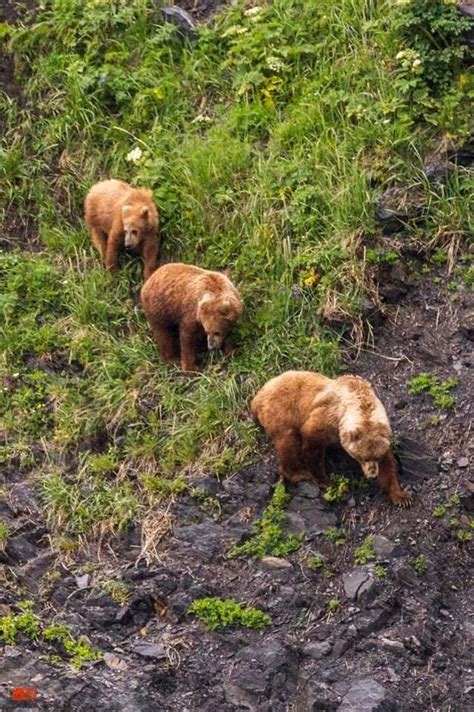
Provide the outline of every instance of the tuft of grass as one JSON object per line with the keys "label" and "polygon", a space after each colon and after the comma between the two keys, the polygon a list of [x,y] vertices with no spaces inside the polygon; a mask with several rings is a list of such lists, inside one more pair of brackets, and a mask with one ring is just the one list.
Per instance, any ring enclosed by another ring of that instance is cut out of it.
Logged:
{"label": "tuft of grass", "polygon": [[359,547],[356,548],[354,554],[354,560],[356,564],[360,565],[365,564],[374,559],[375,559],[375,553],[373,545],[373,536],[367,536]]}
{"label": "tuft of grass", "polygon": [[426,572],[428,563],[426,556],[421,555],[411,560],[411,563],[416,572],[420,575],[422,575]]}
{"label": "tuft of grass", "polygon": [[199,620],[203,622],[208,630],[212,630],[232,626],[240,626],[248,628],[260,628],[268,625],[272,622],[269,615],[258,609],[251,607],[242,606],[233,599],[222,599],[215,597],[198,599],[188,608],[188,612],[196,616]]}
{"label": "tuft of grass", "polygon": [[413,377],[409,382],[408,387],[408,391],[411,395],[418,394],[425,392],[430,396],[437,407],[441,409],[445,408],[448,409],[452,408],[456,402],[454,396],[449,392],[458,385],[458,380],[454,378],[443,382],[436,375],[425,372]]}
{"label": "tuft of grass", "polygon": [[283,557],[298,549],[303,535],[290,535],[285,532],[285,522],[286,518],[285,509],[290,497],[286,492],[284,484],[280,481],[276,486],[270,503],[260,519],[255,520],[252,537],[241,545],[235,546],[228,555],[232,557],[248,555],[259,558],[268,555]]}
{"label": "tuft of grass", "polygon": [[0,520],[0,551],[3,551],[5,548],[8,540],[9,534],[9,529],[8,525],[4,522]]}
{"label": "tuft of grass", "polygon": [[324,559],[320,556],[311,556],[313,557],[309,557],[306,561],[306,566],[312,570],[316,570],[320,569],[324,567]]}
{"label": "tuft of grass", "polygon": [[125,582],[115,579],[110,579],[108,580],[102,581],[100,585],[101,589],[115,601],[121,605],[125,605],[128,601],[130,597],[130,592],[129,588]]}

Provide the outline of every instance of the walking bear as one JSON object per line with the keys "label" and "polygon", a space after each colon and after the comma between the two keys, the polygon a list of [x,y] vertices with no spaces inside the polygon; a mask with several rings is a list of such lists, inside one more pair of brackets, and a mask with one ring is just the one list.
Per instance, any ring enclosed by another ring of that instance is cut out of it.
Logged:
{"label": "walking bear", "polygon": [[314,372],[288,371],[266,383],[252,401],[251,410],[254,417],[263,427],[272,440],[278,456],[280,476],[290,481],[314,480],[324,489],[329,483],[325,468],[325,453],[328,445],[340,444],[347,453],[359,463],[365,476],[378,482],[379,486],[386,491],[392,502],[403,507],[409,507],[413,503],[410,494],[400,488],[397,472],[397,464],[391,448],[391,429],[384,407],[367,381],[358,376],[346,375],[331,379]]}
{"label": "walking bear", "polygon": [[232,325],[241,315],[243,307],[240,296],[230,280],[223,274],[180,263],[172,263],[160,267],[143,286],[141,292],[141,302],[155,340],[164,359],[169,362],[180,364],[183,371],[197,371],[197,353],[207,340],[207,349],[218,349],[223,347],[227,353],[231,347],[224,343],[227,333]]}
{"label": "walking bear", "polygon": [[159,247],[158,228],[158,214],[153,202],[151,190],[134,188],[122,181],[113,179],[100,182],[92,187],[85,199],[85,220],[90,232],[92,242],[100,253],[106,268],[115,275],[118,269],[119,251],[123,248],[134,251],[141,255],[144,263],[144,280],[148,279],[156,268]]}

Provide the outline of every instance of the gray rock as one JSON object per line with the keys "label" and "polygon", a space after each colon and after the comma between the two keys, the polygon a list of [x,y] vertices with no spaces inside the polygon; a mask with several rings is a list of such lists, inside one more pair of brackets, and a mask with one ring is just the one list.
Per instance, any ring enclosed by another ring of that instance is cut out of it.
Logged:
{"label": "gray rock", "polygon": [[370,678],[365,678],[353,683],[344,697],[338,708],[338,712],[380,712],[394,708],[390,705],[387,705],[386,701],[387,693],[384,687],[374,679]]}
{"label": "gray rock", "polygon": [[474,313],[470,312],[464,312],[460,317],[459,324],[459,328],[462,334],[470,341],[474,341]]}
{"label": "gray rock", "polygon": [[343,583],[345,592],[347,597],[352,600],[358,600],[365,595],[372,591],[376,584],[376,582],[371,569],[361,567],[352,570],[352,571],[343,575]]}
{"label": "gray rock", "polygon": [[400,641],[395,640],[381,636],[378,641],[379,645],[383,648],[392,652],[403,654],[405,653],[405,648],[404,644]]}
{"label": "gray rock", "polygon": [[463,506],[466,510],[470,512],[474,511],[474,482],[466,481],[464,484],[463,489],[460,495],[460,501]]}
{"label": "gray rock", "polygon": [[378,558],[385,559],[395,557],[401,555],[401,547],[395,543],[390,541],[385,537],[381,535],[373,535],[373,546],[375,553]]}
{"label": "gray rock", "polygon": [[211,561],[221,552],[223,543],[223,530],[221,526],[209,519],[199,524],[194,524],[182,527],[176,528],[174,532],[176,539],[187,546],[192,547],[194,557],[198,558],[204,561]]}
{"label": "gray rock", "polygon": [[114,670],[125,671],[128,667],[126,661],[120,658],[116,654],[106,652],[103,656],[103,660],[108,667]]}
{"label": "gray rock", "polygon": [[406,481],[411,482],[422,481],[436,477],[438,474],[438,462],[425,444],[419,439],[415,440],[403,434],[399,439],[397,456],[401,466],[402,478],[402,484]]}
{"label": "gray rock", "polygon": [[377,221],[386,235],[390,235],[400,231],[409,223],[414,223],[421,219],[424,215],[426,211],[423,190],[418,186],[407,186],[400,184],[396,184],[385,190],[378,200],[375,207],[375,217]]}
{"label": "gray rock", "polygon": [[248,646],[240,650],[232,661],[230,670],[224,681],[224,691],[228,703],[237,707],[258,712],[265,710],[284,710],[284,700],[293,695],[296,685],[295,665],[292,660],[292,652],[277,639],[271,638],[253,646]]}
{"label": "gray rock", "polygon": [[303,523],[303,530],[308,537],[313,537],[324,532],[327,528],[335,526],[337,522],[337,518],[334,512],[330,511],[327,505],[322,501],[318,497],[319,488],[309,483],[301,483],[298,487],[295,495],[292,499],[288,507],[288,512],[291,518],[291,514],[297,514],[300,519]]}
{"label": "gray rock", "polygon": [[414,569],[410,566],[406,564],[400,563],[400,565],[395,567],[394,571],[397,581],[403,585],[414,587],[418,585],[418,580],[417,575]]}
{"label": "gray rock", "polygon": [[90,580],[90,574],[86,573],[78,576],[75,576],[75,580],[76,584],[79,589],[84,589],[88,587]]}
{"label": "gray rock", "polygon": [[172,6],[161,7],[161,13],[165,22],[169,22],[175,25],[178,29],[180,35],[188,39],[194,39],[197,35],[197,27],[191,15],[186,11],[178,6],[172,5]]}
{"label": "gray rock", "polygon": [[332,643],[329,639],[321,642],[311,642],[306,644],[302,649],[303,654],[313,659],[320,659],[330,653],[332,647]]}
{"label": "gray rock", "polygon": [[261,564],[264,569],[269,570],[287,570],[293,568],[292,564],[287,560],[282,558],[271,556],[265,556],[261,558]]}
{"label": "gray rock", "polygon": [[156,643],[150,643],[142,641],[134,641],[133,646],[133,651],[139,655],[143,657],[161,659],[167,658],[164,646],[160,644]]}

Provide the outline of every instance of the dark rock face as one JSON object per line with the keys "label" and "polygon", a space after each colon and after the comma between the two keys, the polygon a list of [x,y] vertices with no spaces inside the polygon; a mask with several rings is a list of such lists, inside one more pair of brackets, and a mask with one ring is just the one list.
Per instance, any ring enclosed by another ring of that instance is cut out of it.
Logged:
{"label": "dark rock face", "polygon": [[305,531],[308,538],[312,538],[323,532],[330,527],[335,526],[337,520],[336,516],[319,496],[319,487],[307,482],[302,482],[296,487],[294,495],[288,507],[288,513],[297,515],[297,519],[293,519],[293,522],[298,523],[303,528],[299,531]]}
{"label": "dark rock face", "polygon": [[295,662],[292,654],[279,639],[269,639],[256,646],[249,646],[243,649],[236,655],[234,664],[231,668],[229,676],[224,682],[224,687],[227,701],[239,708],[251,710],[279,711],[284,712],[287,704],[287,694],[295,688]]}
{"label": "dark rock face", "polygon": [[374,679],[370,678],[366,678],[353,683],[350,687],[348,691],[344,696],[340,706],[338,708],[338,712],[388,712],[396,709],[394,705],[387,702],[387,693],[384,687]]}
{"label": "dark rock face", "polygon": [[191,40],[196,38],[197,34],[197,27],[191,15],[185,10],[175,5],[161,7],[161,13],[164,20],[172,23],[177,27],[181,36]]}

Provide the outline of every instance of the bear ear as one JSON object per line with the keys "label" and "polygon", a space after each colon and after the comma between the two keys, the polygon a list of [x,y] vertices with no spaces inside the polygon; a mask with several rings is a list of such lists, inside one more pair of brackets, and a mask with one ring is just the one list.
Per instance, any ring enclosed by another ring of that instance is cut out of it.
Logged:
{"label": "bear ear", "polygon": [[130,212],[131,208],[131,206],[129,205],[124,205],[122,208],[122,213],[124,216]]}
{"label": "bear ear", "polygon": [[213,301],[213,296],[209,293],[204,293],[204,294],[200,299],[198,303],[198,311],[204,313],[205,313],[209,310],[210,306]]}
{"label": "bear ear", "polygon": [[143,206],[140,212],[141,217],[147,219],[149,215],[149,209],[147,206]]}

